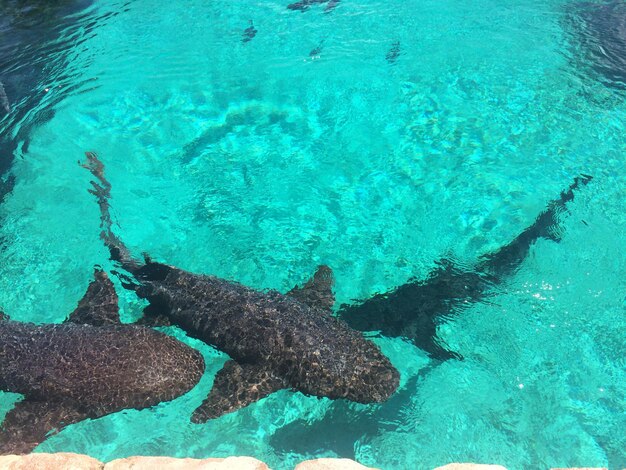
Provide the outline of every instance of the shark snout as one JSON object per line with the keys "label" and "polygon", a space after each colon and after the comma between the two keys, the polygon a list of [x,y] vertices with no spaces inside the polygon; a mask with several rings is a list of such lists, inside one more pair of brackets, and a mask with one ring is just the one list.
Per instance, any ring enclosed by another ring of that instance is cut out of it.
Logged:
{"label": "shark snout", "polygon": [[396,390],[399,384],[399,372],[383,354],[373,345],[372,346],[375,350],[374,358],[371,358],[366,362],[355,366],[354,371],[353,382],[359,386],[350,387],[347,398],[351,400],[363,403],[380,402],[386,401]]}

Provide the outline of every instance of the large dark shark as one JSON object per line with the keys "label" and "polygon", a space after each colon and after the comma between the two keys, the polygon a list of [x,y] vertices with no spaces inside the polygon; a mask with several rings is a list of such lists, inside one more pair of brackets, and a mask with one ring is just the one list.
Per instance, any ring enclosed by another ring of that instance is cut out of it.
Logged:
{"label": "large dark shark", "polygon": [[437,263],[437,267],[423,280],[412,280],[390,292],[376,295],[359,304],[341,306],[338,313],[350,326],[361,331],[378,331],[385,336],[407,338],[433,358],[441,360],[461,357],[445,348],[437,338],[437,325],[451,315],[493,293],[493,288],[501,283],[520,266],[534,243],[541,238],[560,241],[560,215],[566,211],[566,204],[574,199],[574,191],[591,180],[591,176],[583,175],[576,178],[571,186],[560,194],[559,198],[550,202],[547,207],[532,224],[516,237],[513,241],[494,252],[483,256],[471,269],[455,265],[451,260],[443,259]]}
{"label": "large dark shark", "polygon": [[0,314],[0,390],[23,394],[25,398],[9,411],[0,429],[0,454],[28,453],[52,432],[87,418],[96,418],[128,408],[146,408],[175,398],[189,391],[200,379],[204,371],[204,360],[198,352],[178,340],[150,328],[120,324],[117,297],[113,285],[104,272],[96,271],[95,277],[77,308],[64,324],[42,325],[12,321],[5,314]]}
{"label": "large dark shark", "polygon": [[111,219],[109,211],[110,183],[105,179],[103,166],[94,153],[87,153],[86,166],[96,178],[91,191],[97,196],[101,211],[102,237],[111,252],[111,257],[131,273],[140,284],[128,283],[124,286],[135,289],[139,297],[147,299],[149,304],[145,311],[147,318],[163,318],[180,327],[190,335],[228,354],[231,358],[217,374],[211,392],[192,417],[193,422],[202,422],[242,408],[280,389],[293,389],[308,395],[338,399],[343,398],[362,403],[381,402],[389,398],[399,385],[399,373],[376,345],[331,314],[333,277],[329,268],[322,266],[305,286],[295,288],[286,295],[274,291],[262,292],[212,276],[191,273],[175,267],[151,261],[139,262],[133,259],[124,245],[111,231]]}

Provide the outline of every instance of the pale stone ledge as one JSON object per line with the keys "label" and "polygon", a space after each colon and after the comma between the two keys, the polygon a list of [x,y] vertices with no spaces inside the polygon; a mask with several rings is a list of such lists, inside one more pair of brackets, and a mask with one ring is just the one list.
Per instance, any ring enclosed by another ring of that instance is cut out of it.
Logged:
{"label": "pale stone ledge", "polygon": [[438,467],[433,470],[507,470],[505,467],[498,465],[478,464],[468,463],[453,463]]}
{"label": "pale stone ledge", "polygon": [[321,459],[310,460],[299,463],[294,470],[378,470],[373,468],[364,466],[352,460],[348,459],[320,458]]}
{"label": "pale stone ledge", "polygon": [[185,458],[155,457],[130,457],[128,458],[115,460],[104,465],[104,470],[209,470],[269,470],[269,467],[264,463],[256,459],[249,457],[237,457],[198,459]]}
{"label": "pale stone ledge", "polygon": [[[48,454],[44,453],[35,453],[26,455],[14,455],[0,456],[0,470],[270,470],[266,464],[251,457],[208,458],[204,459],[162,457],[146,457],[138,456],[115,460],[105,464],[91,457],[85,455],[69,453]],[[378,470],[371,467],[367,467],[349,459],[343,459],[322,458],[302,462],[297,465],[294,470]],[[433,470],[506,470],[504,466],[466,463],[452,463]],[[579,468],[553,468],[550,470],[608,470],[605,468],[577,467]]]}
{"label": "pale stone ledge", "polygon": [[58,453],[52,454],[37,453],[25,455],[16,455],[0,456],[0,470],[51,470],[55,469],[72,470],[102,470],[104,466],[100,461],[85,455],[69,453]]}

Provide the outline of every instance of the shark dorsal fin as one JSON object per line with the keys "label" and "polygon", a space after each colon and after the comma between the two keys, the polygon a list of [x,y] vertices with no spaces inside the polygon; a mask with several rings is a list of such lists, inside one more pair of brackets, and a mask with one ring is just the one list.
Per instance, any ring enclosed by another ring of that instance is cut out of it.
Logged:
{"label": "shark dorsal fin", "polygon": [[233,360],[229,360],[215,376],[213,387],[205,400],[194,412],[191,420],[196,423],[201,423],[237,410],[257,401],[276,391],[286,387],[285,380],[274,375],[272,371],[255,364],[240,364]]}
{"label": "shark dorsal fin", "polygon": [[285,295],[295,298],[295,299],[312,307],[330,311],[334,305],[335,297],[332,290],[334,283],[334,277],[332,269],[324,264],[318,267],[315,273],[302,287],[296,286]]}
{"label": "shark dorsal fin", "polygon": [[120,323],[118,303],[118,297],[113,284],[105,272],[98,268],[94,269],[94,279],[89,285],[85,294],[74,311],[68,317],[67,322],[97,326],[116,324]]}

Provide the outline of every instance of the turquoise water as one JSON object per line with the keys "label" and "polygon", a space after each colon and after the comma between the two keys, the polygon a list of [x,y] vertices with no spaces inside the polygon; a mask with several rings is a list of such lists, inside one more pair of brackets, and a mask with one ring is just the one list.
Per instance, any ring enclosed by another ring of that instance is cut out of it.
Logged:
{"label": "turquoise water", "polygon": [[[321,262],[335,269],[338,304],[384,292],[413,278],[423,278],[444,255],[468,264],[513,239],[581,172],[595,177],[569,207],[561,243],[539,240],[520,269],[488,302],[475,304],[440,326],[438,335],[466,360],[435,364],[425,353],[400,338],[374,338],[402,374],[401,389],[387,404],[366,406],[281,391],[238,412],[199,426],[189,423],[191,413],[205,397],[226,356],[172,328],[167,331],[202,351],[208,366],[202,382],[187,395],[145,411],[130,410],[70,426],[37,447],[37,452],[78,451],[106,461],[135,454],[200,457],[250,454],[281,470],[307,458],[339,455],[385,469],[430,468],[452,461],[499,463],[513,469],[559,466],[626,466],[626,213],[626,93],[603,83],[585,61],[574,3],[562,1],[342,1],[330,14],[318,5],[303,13],[286,9],[287,1],[228,2],[140,0],[96,3],[93,13],[118,12],[88,29],[62,59],[67,75],[48,75],[41,83],[42,107],[53,101],[55,114],[30,130],[27,146],[18,146],[12,169],[16,185],[0,206],[0,304],[15,320],[59,323],[74,308],[90,280],[94,263],[113,268],[99,237],[99,208],[88,191],[90,176],[76,164],[87,149],[99,153],[112,184],[112,205],[120,237],[134,250],[195,272],[210,273],[257,287],[285,291],[306,279]],[[124,322],[138,318],[144,305],[118,285]],[[400,42],[400,54],[393,65],[384,59],[395,40]],[[250,18],[259,32],[250,42],[241,42]],[[0,120],[0,129],[14,129],[10,114]],[[3,394],[4,412],[18,396]],[[322,43],[320,54],[308,54]]]}

